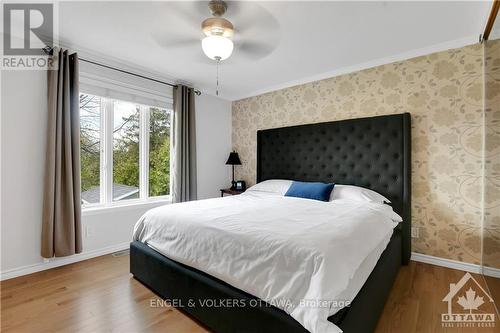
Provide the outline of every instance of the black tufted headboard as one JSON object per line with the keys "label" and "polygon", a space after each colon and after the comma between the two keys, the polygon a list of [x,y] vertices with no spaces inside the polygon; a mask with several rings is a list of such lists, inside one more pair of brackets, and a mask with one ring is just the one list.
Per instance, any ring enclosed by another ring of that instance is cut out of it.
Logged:
{"label": "black tufted headboard", "polygon": [[257,131],[257,182],[269,179],[283,179],[331,182],[361,186],[376,191],[391,200],[393,208],[404,220],[401,226],[403,237],[403,260],[406,264],[410,257],[411,244],[411,136],[410,113],[354,119],[264,130]]}

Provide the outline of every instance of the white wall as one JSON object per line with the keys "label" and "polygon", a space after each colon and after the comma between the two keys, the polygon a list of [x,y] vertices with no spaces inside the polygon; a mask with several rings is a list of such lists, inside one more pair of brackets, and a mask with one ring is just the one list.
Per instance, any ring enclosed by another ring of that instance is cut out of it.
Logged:
{"label": "white wall", "polygon": [[47,109],[46,104],[46,74],[42,71],[2,71],[1,94],[1,193],[1,270],[32,264],[40,261],[41,214],[42,208],[42,194],[43,182]]}
{"label": "white wall", "polygon": [[[42,202],[45,152],[46,122],[47,113],[46,102],[46,73],[42,71],[1,71],[1,77],[1,183],[1,210],[0,214],[1,248],[1,265],[2,279],[21,275],[125,248],[130,241],[133,226],[139,217],[148,209],[159,204],[140,205],[108,210],[84,212],[82,220],[84,231],[88,231],[83,240],[83,253],[79,255],[45,262],[40,255]],[[224,163],[231,148],[231,106],[230,102],[207,96],[199,96],[197,100],[197,120],[198,198],[218,197],[220,187],[230,185],[230,169]]]}
{"label": "white wall", "polygon": [[230,187],[231,175],[231,167],[224,165],[232,148],[231,139],[231,129],[232,125],[231,110],[231,102],[214,97],[203,94],[196,98],[196,117],[197,153],[198,199],[203,199],[212,197],[216,197],[220,195],[220,189]]}

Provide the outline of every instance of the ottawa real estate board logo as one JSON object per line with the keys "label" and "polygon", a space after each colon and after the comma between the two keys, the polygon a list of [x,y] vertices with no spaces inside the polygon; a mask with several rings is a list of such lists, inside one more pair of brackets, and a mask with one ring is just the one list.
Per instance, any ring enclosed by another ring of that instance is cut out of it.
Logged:
{"label": "ottawa real estate board logo", "polygon": [[451,283],[448,294],[444,297],[442,301],[447,303],[448,312],[441,314],[442,323],[442,327],[495,327],[495,309],[492,297],[489,294],[474,278],[470,273],[466,273],[457,283]]}
{"label": "ottawa real estate board logo", "polygon": [[2,49],[1,69],[16,70],[29,70],[54,69],[53,60],[42,49],[51,49],[54,45],[54,39],[56,24],[55,16],[56,3],[22,3],[18,2],[10,3],[3,2],[2,8],[3,30],[4,34],[3,38]]}

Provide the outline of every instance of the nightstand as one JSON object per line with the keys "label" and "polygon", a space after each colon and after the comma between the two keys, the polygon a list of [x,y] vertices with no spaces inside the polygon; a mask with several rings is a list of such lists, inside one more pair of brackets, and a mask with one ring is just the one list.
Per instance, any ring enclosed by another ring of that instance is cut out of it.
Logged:
{"label": "nightstand", "polygon": [[221,197],[224,197],[224,195],[238,195],[244,192],[243,190],[238,190],[227,188],[229,189],[222,189],[220,190],[221,194]]}

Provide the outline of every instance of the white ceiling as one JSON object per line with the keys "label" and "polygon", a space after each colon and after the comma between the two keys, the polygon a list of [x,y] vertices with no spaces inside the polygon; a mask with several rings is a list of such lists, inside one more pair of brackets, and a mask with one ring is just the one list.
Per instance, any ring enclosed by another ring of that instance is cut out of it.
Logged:
{"label": "white ceiling", "polygon": [[[491,3],[482,1],[464,2],[324,2],[245,2],[229,3],[227,17],[236,26],[235,49],[232,57],[222,63],[220,70],[220,96],[231,101],[284,87],[376,65],[445,49],[474,43],[482,32]],[[121,2],[68,2],[59,4],[59,33],[62,44],[79,50],[81,55],[133,68],[194,85],[205,93],[215,94],[215,64],[203,55],[200,41],[203,36],[200,27],[201,20],[210,16],[205,2]]]}

